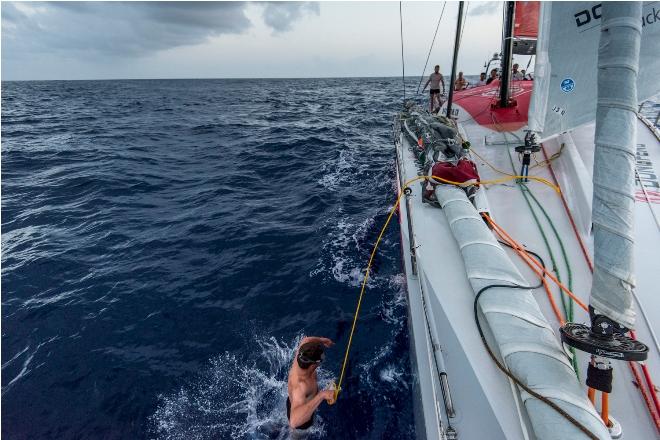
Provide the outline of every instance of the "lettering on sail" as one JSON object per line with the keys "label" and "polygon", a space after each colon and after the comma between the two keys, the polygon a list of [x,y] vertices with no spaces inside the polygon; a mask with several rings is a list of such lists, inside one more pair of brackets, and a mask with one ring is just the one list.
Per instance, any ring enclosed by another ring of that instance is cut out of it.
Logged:
{"label": "lettering on sail", "polygon": [[[600,25],[602,3],[599,3],[588,9],[585,9],[574,14],[575,23],[579,31],[582,32],[592,29]],[[660,9],[648,4],[643,6],[642,21],[642,27],[660,22]]]}
{"label": "lettering on sail", "polygon": [[646,194],[648,194],[649,203],[660,204],[660,183],[657,175],[654,170],[652,161],[650,160],[648,151],[645,144],[637,144],[636,155],[636,166],[639,179],[636,179],[636,185],[639,189],[636,190],[635,195],[636,200],[642,202],[647,202],[646,196],[642,187],[646,190]]}

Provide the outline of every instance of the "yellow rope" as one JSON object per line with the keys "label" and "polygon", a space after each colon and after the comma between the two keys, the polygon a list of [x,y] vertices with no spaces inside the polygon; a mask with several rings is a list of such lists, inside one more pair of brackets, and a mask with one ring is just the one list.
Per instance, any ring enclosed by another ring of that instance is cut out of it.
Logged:
{"label": "yellow rope", "polygon": [[469,152],[473,153],[487,165],[493,170],[498,173],[509,176],[512,176],[512,174],[501,170],[496,167],[493,165],[487,160],[479,154],[472,147]]}
{"label": "yellow rope", "polygon": [[[333,403],[337,401],[338,396],[341,390],[341,385],[343,381],[355,330],[360,310],[370,273],[373,260],[383,236],[394,214],[399,206],[405,191],[411,184],[417,181],[433,179],[433,180],[461,187],[470,186],[475,183],[465,183],[452,181],[436,176],[430,176],[422,175],[411,179],[405,182],[398,195],[395,203],[391,209],[375,243],[370,256],[363,280],[353,321],[341,369],[339,380],[335,386]],[[526,178],[524,176],[510,175],[499,179],[487,180],[476,183],[476,185],[481,185],[500,184],[512,180]],[[552,188],[559,194],[561,189],[547,180],[536,176],[526,176],[529,179],[537,181],[546,185]]]}
{"label": "yellow rope", "polygon": [[560,147],[560,149],[547,159],[544,160],[540,162],[537,161],[536,165],[533,165],[533,166],[529,168],[532,169],[538,167],[544,167],[548,166],[551,162],[560,157],[564,149],[565,145],[563,142]]}

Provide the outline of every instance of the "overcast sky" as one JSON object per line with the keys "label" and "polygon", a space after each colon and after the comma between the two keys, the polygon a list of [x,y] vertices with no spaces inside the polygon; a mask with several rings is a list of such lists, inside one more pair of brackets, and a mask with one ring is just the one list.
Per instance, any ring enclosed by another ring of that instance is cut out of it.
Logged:
{"label": "overcast sky", "polygon": [[[43,79],[286,77],[396,76],[401,74],[401,56],[398,2],[80,2],[41,3],[2,2],[2,80]],[[500,49],[503,2],[469,2],[458,68],[468,74],[479,73],[488,57]],[[403,2],[404,55],[407,76],[421,73],[444,2]],[[440,64],[444,72],[449,73],[458,2],[447,2],[429,65]]]}

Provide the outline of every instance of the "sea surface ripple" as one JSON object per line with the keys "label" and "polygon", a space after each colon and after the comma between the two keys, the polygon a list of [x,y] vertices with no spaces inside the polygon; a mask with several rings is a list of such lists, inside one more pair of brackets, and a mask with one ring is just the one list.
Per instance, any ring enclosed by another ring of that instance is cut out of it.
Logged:
{"label": "sea surface ripple", "polygon": [[[394,149],[390,138],[391,120],[401,102],[401,79],[368,79],[64,81],[2,83],[2,435],[12,439],[128,439],[288,438],[285,413],[286,377],[294,347],[303,335],[325,335],[337,341],[320,373],[325,384],[337,375],[369,251],[394,199]],[[401,272],[398,224],[395,220],[386,234],[367,293],[340,402],[333,407],[322,405],[310,438],[401,439],[414,437],[405,297]]]}

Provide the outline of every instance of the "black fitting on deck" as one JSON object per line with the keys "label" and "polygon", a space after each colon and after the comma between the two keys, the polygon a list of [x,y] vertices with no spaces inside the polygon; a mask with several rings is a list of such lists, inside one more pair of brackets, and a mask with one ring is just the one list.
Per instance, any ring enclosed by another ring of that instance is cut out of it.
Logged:
{"label": "black fitting on deck", "polygon": [[526,132],[524,143],[526,144],[515,147],[515,151],[523,155],[522,160],[522,166],[521,170],[520,175],[525,177],[520,181],[524,182],[528,182],[527,175],[528,177],[529,166],[531,162],[531,154],[540,151],[540,146],[537,141],[535,134],[532,132]]}
{"label": "black fitting on deck", "polygon": [[590,363],[588,366],[586,382],[587,386],[600,391],[607,393],[612,393],[613,369],[611,368],[602,369],[597,367]]}

